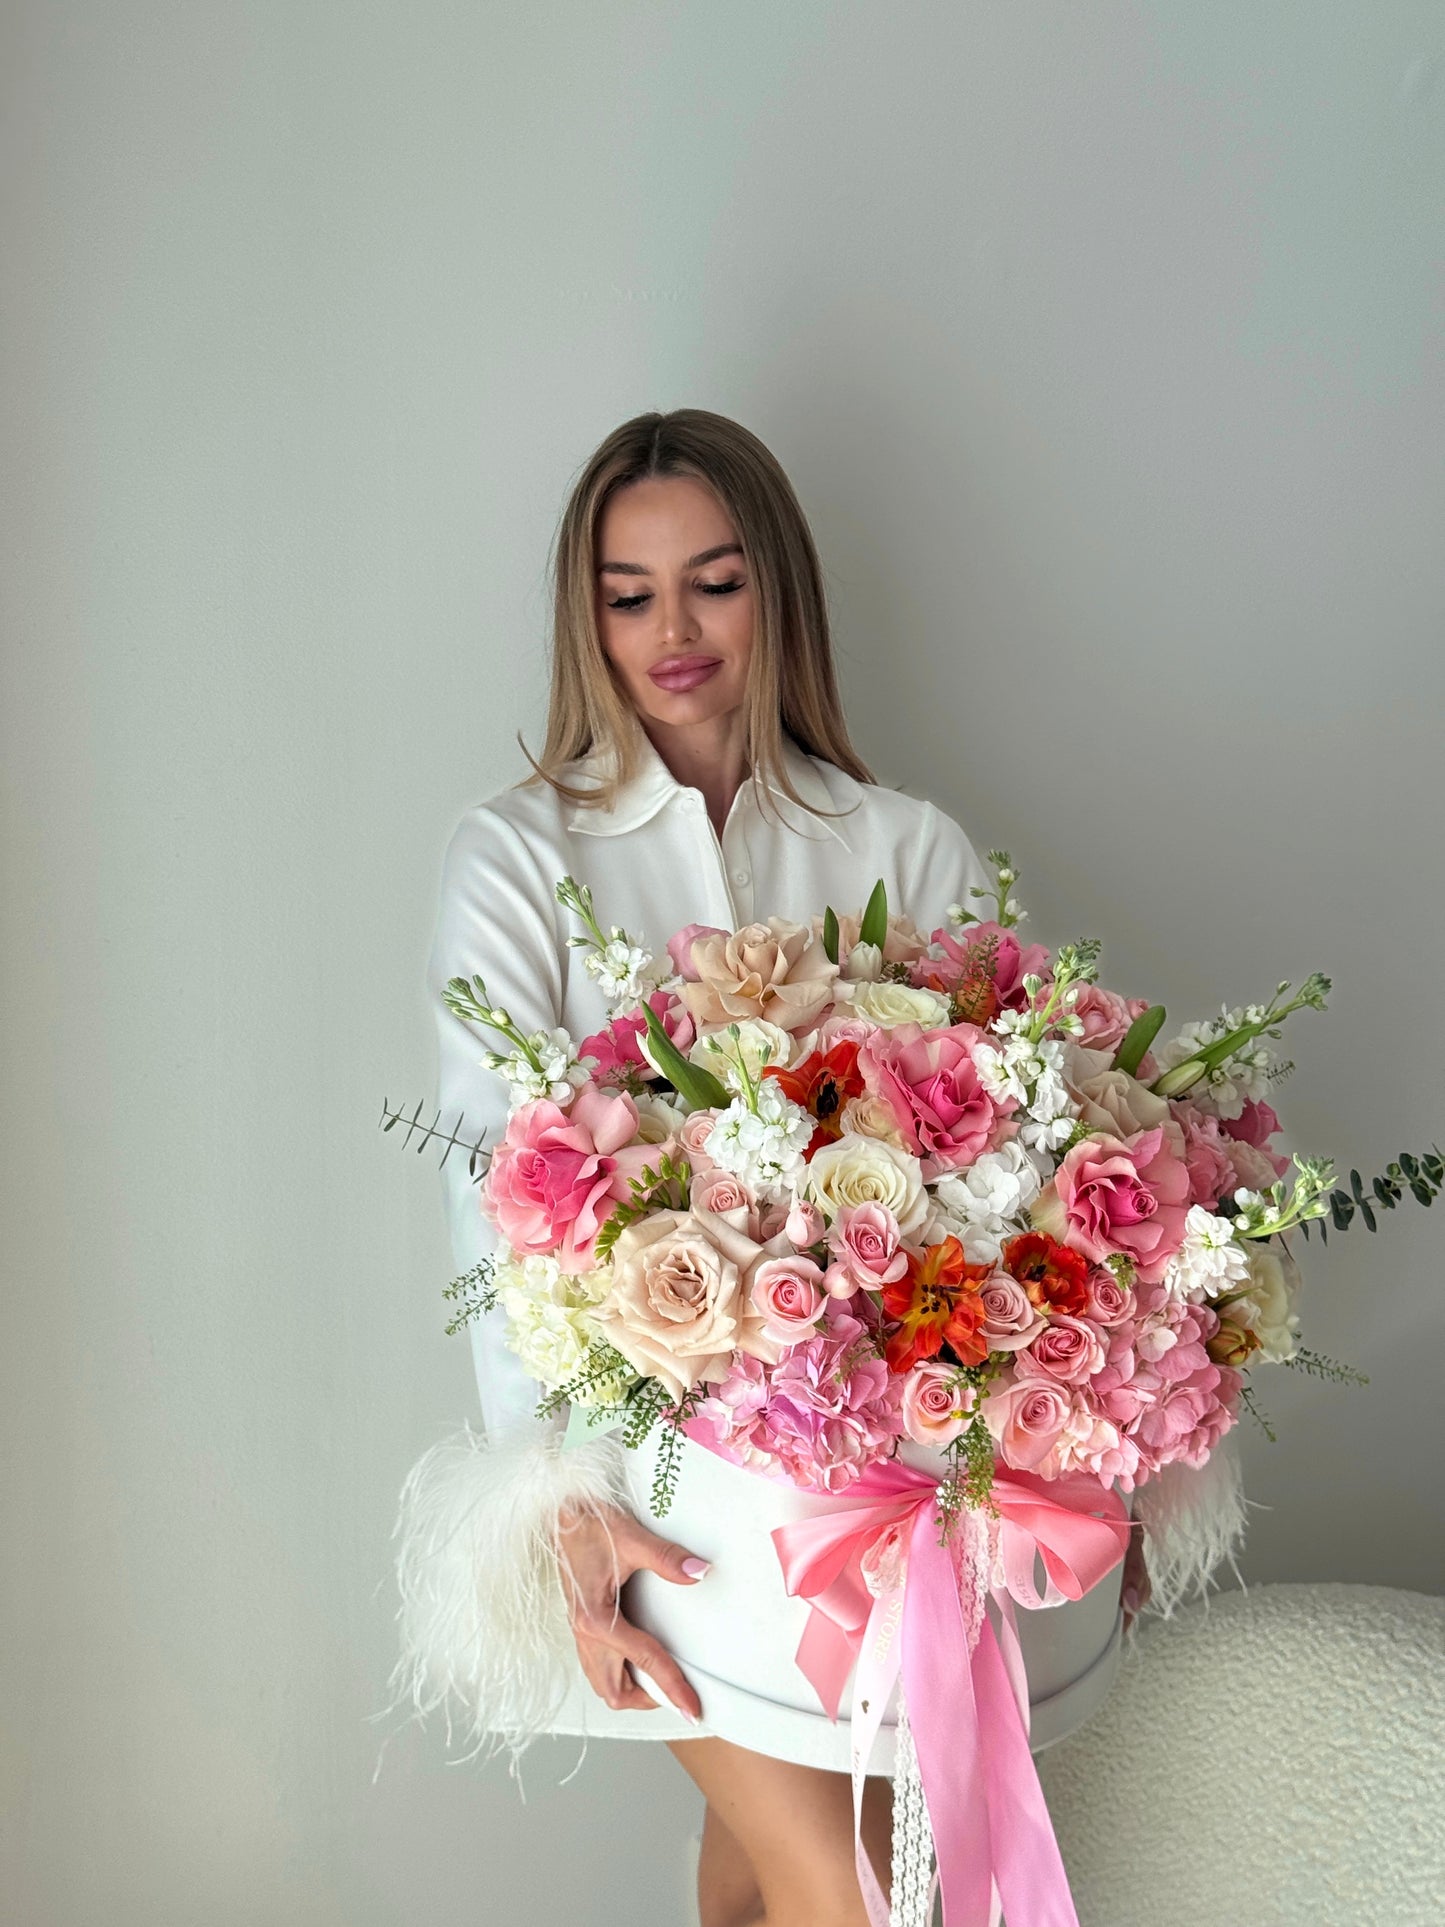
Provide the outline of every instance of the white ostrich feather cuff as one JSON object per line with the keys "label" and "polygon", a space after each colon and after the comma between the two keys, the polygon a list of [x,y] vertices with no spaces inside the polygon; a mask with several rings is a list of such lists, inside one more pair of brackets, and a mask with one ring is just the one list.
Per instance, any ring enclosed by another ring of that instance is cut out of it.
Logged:
{"label": "white ostrich feather cuff", "polygon": [[1245,1535],[1247,1501],[1245,1497],[1237,1442],[1232,1432],[1225,1435],[1202,1467],[1194,1468],[1176,1460],[1135,1490],[1132,1513],[1143,1524],[1146,1537],[1146,1558],[1151,1584],[1150,1610],[1168,1619],[1190,1597],[1205,1597],[1217,1568],[1228,1560],[1242,1588],[1243,1582],[1236,1560]]}
{"label": "white ostrich feather cuff", "polygon": [[459,1725],[471,1747],[467,1759],[508,1747],[515,1758],[532,1739],[548,1730],[577,1666],[554,1538],[561,1510],[628,1506],[620,1438],[607,1433],[563,1452],[557,1432],[489,1440],[465,1425],[430,1448],[412,1467],[402,1489],[396,1526],[400,1654],[391,1678],[392,1710],[409,1702],[418,1718],[443,1709],[449,1746]]}

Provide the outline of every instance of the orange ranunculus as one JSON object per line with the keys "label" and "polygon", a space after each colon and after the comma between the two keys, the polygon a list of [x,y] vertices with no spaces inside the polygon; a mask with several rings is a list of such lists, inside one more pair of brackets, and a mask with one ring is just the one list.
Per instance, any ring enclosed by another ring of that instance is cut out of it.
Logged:
{"label": "orange ranunculus", "polygon": [[908,1269],[903,1278],[882,1288],[883,1310],[900,1325],[888,1339],[884,1356],[891,1372],[903,1373],[919,1360],[937,1356],[946,1343],[962,1365],[983,1363],[989,1352],[982,1330],[984,1314],[978,1295],[981,1284],[995,1270],[991,1264],[969,1264],[958,1239],[950,1234],[940,1243],[908,1255]]}
{"label": "orange ranunculus", "polygon": [[1031,1302],[1040,1309],[1081,1317],[1087,1313],[1089,1298],[1087,1283],[1091,1263],[1084,1255],[1036,1230],[1013,1237],[1002,1248],[1002,1267],[1024,1287]]}
{"label": "orange ranunculus", "polygon": [[836,1140],[842,1133],[842,1109],[849,1100],[863,1094],[865,1086],[857,1066],[858,1042],[843,1040],[825,1052],[814,1052],[790,1069],[767,1065],[763,1075],[776,1079],[785,1096],[808,1111],[817,1123],[804,1155],[809,1159],[826,1143]]}

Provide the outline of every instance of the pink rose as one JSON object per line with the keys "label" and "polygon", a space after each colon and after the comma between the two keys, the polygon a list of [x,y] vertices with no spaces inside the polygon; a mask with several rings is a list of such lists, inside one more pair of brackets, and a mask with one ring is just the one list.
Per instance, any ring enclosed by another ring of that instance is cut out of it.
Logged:
{"label": "pink rose", "polygon": [[1190,1189],[1188,1169],[1167,1145],[1163,1126],[1157,1126],[1122,1138],[1105,1135],[1084,1138],[1063,1157],[1053,1179],[1033,1205],[1031,1215],[1037,1228],[1100,1263],[1119,1252],[1131,1259],[1141,1280],[1156,1281],[1183,1240]]}
{"label": "pink rose", "polygon": [[767,1259],[753,1269],[751,1279],[752,1303],[762,1319],[764,1331],[783,1345],[792,1345],[811,1333],[826,1300],[822,1285],[822,1272],[815,1262],[801,1254]]}
{"label": "pink rose", "polygon": [[1079,1384],[1101,1369],[1106,1361],[1105,1347],[1099,1333],[1086,1320],[1056,1312],[1027,1350],[1016,1354],[1015,1365],[1020,1376],[1043,1375],[1065,1383]]}
{"label": "pink rose", "polygon": [[872,1201],[840,1210],[828,1236],[832,1259],[825,1276],[825,1286],[831,1296],[847,1298],[860,1288],[876,1290],[903,1277],[908,1265],[896,1218],[884,1204]]}
{"label": "pink rose", "polygon": [[980,1285],[979,1296],[984,1315],[983,1330],[990,1351],[1016,1352],[1029,1345],[1045,1325],[1045,1318],[1029,1298],[1022,1284],[1007,1273],[996,1272]]}
{"label": "pink rose", "polygon": [[1230,1154],[1236,1147],[1223,1133],[1218,1118],[1185,1101],[1175,1101],[1171,1108],[1184,1133],[1184,1158],[1190,1175],[1191,1201],[1213,1211],[1221,1196],[1231,1193],[1238,1184]]}
{"label": "pink rose", "polygon": [[688,1158],[695,1179],[700,1175],[717,1168],[704,1147],[719,1113],[715,1109],[701,1108],[690,1113],[684,1121],[680,1134],[683,1148]]}
{"label": "pink rose", "polygon": [[667,941],[667,951],[677,973],[686,981],[695,983],[699,981],[699,973],[693,962],[692,950],[695,941],[702,937],[725,938],[729,933],[718,927],[693,923],[686,926]]}
{"label": "pink rose", "polygon": [[744,1185],[732,1174],[715,1167],[700,1174],[695,1173],[690,1188],[691,1209],[703,1210],[725,1219],[736,1229],[756,1238],[759,1229],[756,1209]]}
{"label": "pink rose", "polygon": [[[1245,1100],[1239,1117],[1222,1121],[1223,1132],[1234,1142],[1230,1148],[1230,1154],[1236,1173],[1236,1183],[1252,1189],[1266,1189],[1274,1179],[1262,1175],[1266,1165],[1271,1167],[1275,1177],[1283,1176],[1290,1166],[1290,1159],[1271,1150],[1269,1141],[1281,1128],[1279,1119],[1272,1106],[1262,1100]],[[1259,1156],[1251,1158],[1240,1149],[1244,1146],[1252,1148]]]}
{"label": "pink rose", "polygon": [[1079,1041],[1093,1050],[1115,1052],[1133,1021],[1148,1008],[1147,999],[1126,999],[1097,984],[1089,983],[1078,986],[1078,995],[1072,1007],[1073,1014],[1083,1021],[1083,1031]]}
{"label": "pink rose", "polygon": [[797,1199],[790,1205],[783,1229],[788,1239],[800,1251],[817,1244],[824,1235],[825,1221],[817,1206],[808,1200]]}
{"label": "pink rose", "polygon": [[1013,1099],[996,1100],[985,1087],[974,1064],[971,1050],[983,1039],[983,1032],[970,1023],[927,1031],[917,1024],[902,1024],[873,1034],[859,1049],[858,1066],[868,1089],[891,1107],[907,1148],[920,1158],[925,1183],[964,1166],[1017,1133],[1009,1115],[1016,1107]]}
{"label": "pink rose", "polygon": [[940,1447],[947,1445],[963,1431],[974,1406],[976,1395],[974,1387],[958,1378],[956,1367],[937,1362],[924,1362],[913,1367],[904,1377],[901,1412],[903,1427],[909,1438],[922,1445]]}
{"label": "pink rose", "polygon": [[1005,1463],[1014,1469],[1033,1470],[1047,1457],[1072,1416],[1073,1404],[1069,1388],[1047,1377],[1019,1378],[998,1386],[981,1402],[984,1419]]}
{"label": "pink rose", "polygon": [[508,1119],[505,1137],[492,1156],[485,1185],[484,1208],[514,1250],[530,1255],[555,1252],[563,1269],[572,1273],[590,1268],[596,1237],[614,1202],[630,1196],[628,1183],[656,1153],[650,1146],[631,1143],[638,1133],[638,1109],[626,1094],[608,1095],[591,1084],[581,1087],[567,1111],[545,1098],[523,1103]]}
{"label": "pink rose", "polygon": [[1120,1284],[1114,1273],[1105,1266],[1096,1266],[1089,1274],[1087,1285],[1088,1300],[1087,1315],[1094,1324],[1106,1328],[1112,1328],[1133,1315],[1135,1307],[1135,1298],[1132,1290]]}

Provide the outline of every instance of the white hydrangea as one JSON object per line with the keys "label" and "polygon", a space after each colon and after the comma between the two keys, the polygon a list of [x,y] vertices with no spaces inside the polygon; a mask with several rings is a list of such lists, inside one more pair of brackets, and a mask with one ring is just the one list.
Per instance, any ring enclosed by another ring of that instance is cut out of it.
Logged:
{"label": "white hydrangea", "polygon": [[652,953],[631,941],[625,932],[614,927],[606,944],[588,951],[584,968],[595,979],[610,1005],[639,1003],[658,987],[662,975]]}
{"label": "white hydrangea", "polygon": [[1239,1288],[1249,1277],[1248,1253],[1234,1236],[1232,1220],[1217,1216],[1198,1204],[1191,1206],[1185,1218],[1185,1237],[1182,1245],[1169,1261],[1162,1280],[1170,1294],[1180,1300],[1210,1299]]}
{"label": "white hydrangea", "polygon": [[997,1102],[1011,1099],[1020,1108],[1019,1138],[1028,1149],[1051,1152],[1067,1141],[1080,1108],[1062,1079],[1066,1039],[1051,1037],[1034,1042],[1006,1022],[1016,1013],[1004,1013],[990,1039],[977,1041],[970,1054],[981,1081]]}
{"label": "white hydrangea", "polygon": [[784,1095],[774,1079],[764,1079],[757,1089],[754,1108],[740,1097],[719,1112],[703,1147],[716,1164],[737,1177],[760,1202],[778,1202],[793,1195],[806,1170],[804,1155],[816,1125],[811,1115]]}
{"label": "white hydrangea", "polygon": [[579,1060],[573,1041],[565,1029],[533,1032],[526,1040],[526,1052],[519,1046],[510,1052],[486,1051],[480,1062],[506,1079],[512,1108],[533,1099],[546,1098],[566,1109],[579,1089],[587,1082],[593,1060]]}
{"label": "white hydrangea", "polygon": [[929,1243],[950,1232],[959,1238],[970,1263],[994,1262],[1000,1257],[1003,1243],[1026,1227],[1023,1220],[1029,1206],[1040,1193],[1042,1180],[1036,1164],[1016,1139],[994,1151],[985,1153],[964,1170],[948,1174],[929,1187],[935,1216],[929,1232]]}
{"label": "white hydrangea", "polygon": [[[611,1274],[606,1267],[580,1274],[563,1273],[553,1257],[509,1254],[497,1262],[493,1274],[508,1324],[504,1342],[517,1354],[527,1372],[551,1390],[583,1370],[593,1347],[600,1341],[600,1330],[591,1311],[610,1290]],[[629,1379],[622,1377],[588,1386],[573,1403],[611,1405],[621,1398]]]}

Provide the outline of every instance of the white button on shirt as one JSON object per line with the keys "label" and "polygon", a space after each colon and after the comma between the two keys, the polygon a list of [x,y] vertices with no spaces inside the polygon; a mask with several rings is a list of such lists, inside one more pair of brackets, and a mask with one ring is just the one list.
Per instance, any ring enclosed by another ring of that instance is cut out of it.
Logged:
{"label": "white button on shirt", "polygon": [[[446,848],[427,982],[438,1027],[441,1126],[495,1146],[506,1128],[507,1086],[479,1060],[495,1040],[450,1013],[441,994],[449,978],[482,976],[492,1005],[504,1007],[524,1032],[563,1026],[577,1042],[604,1026],[608,1006],[567,939],[577,927],[555,899],[555,884],[566,873],[591,889],[599,923],[620,926],[659,955],[673,933],[692,922],[729,928],[774,915],[803,923],[830,904],[840,913],[860,911],[879,876],[885,883],[890,910],[909,915],[926,933],[987,877],[963,829],[932,803],[856,780],[785,740],[785,764],[805,810],[771,789],[764,805],[751,778],[741,784],[718,838],[699,791],[681,786],[640,730],[641,766],[608,811],[574,805],[545,784],[507,789],[464,812]],[[542,1389],[505,1344],[506,1316],[499,1306],[469,1327],[484,1424],[492,1438],[540,1426],[533,1409]],[[456,1269],[467,1272],[496,1247],[496,1232],[479,1211],[479,1182],[468,1177],[466,1156],[453,1149],[441,1171]],[[564,780],[584,788],[604,766],[605,751],[569,764]],[[814,810],[846,811],[834,820]]]}

